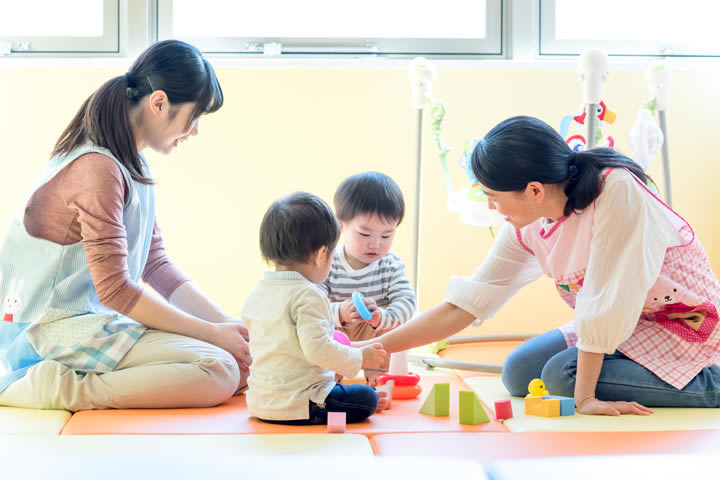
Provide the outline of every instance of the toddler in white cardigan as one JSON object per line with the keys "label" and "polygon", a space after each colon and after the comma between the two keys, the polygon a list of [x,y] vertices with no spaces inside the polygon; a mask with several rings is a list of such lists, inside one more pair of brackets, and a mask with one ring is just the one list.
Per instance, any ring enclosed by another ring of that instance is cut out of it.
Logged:
{"label": "toddler in white cardigan", "polygon": [[342,385],[335,382],[335,374],[353,378],[364,368],[378,368],[387,355],[381,344],[374,343],[359,349],[343,345],[333,340],[334,322],[327,296],[319,286],[326,279],[340,232],[339,225],[333,212],[323,200],[309,193],[297,192],[274,202],[264,216],[260,230],[260,249],[265,260],[275,266],[275,272],[267,272],[248,298],[243,309],[242,317],[249,329],[251,355],[253,360],[248,381],[247,405],[251,414],[264,421],[287,424],[326,424],[328,412],[345,412],[348,423],[363,421],[378,410],[384,409],[389,399],[386,392],[379,392],[366,385]]}

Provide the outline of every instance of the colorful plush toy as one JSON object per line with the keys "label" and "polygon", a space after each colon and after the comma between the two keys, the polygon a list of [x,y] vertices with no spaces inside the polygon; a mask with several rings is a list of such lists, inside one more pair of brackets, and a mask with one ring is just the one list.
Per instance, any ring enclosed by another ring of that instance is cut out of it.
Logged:
{"label": "colorful plush toy", "polygon": [[[574,134],[569,136],[571,127],[573,126],[582,131],[585,125],[587,112],[583,105],[581,113],[574,115],[566,115],[561,119],[560,134],[574,151],[580,151],[585,149],[587,143],[584,134]],[[613,136],[608,136],[603,142],[602,137],[602,128],[603,122],[610,124],[614,123],[617,117],[616,113],[608,108],[604,101],[599,102],[596,113],[599,122],[596,130],[595,141],[597,145],[613,148],[615,143]]]}

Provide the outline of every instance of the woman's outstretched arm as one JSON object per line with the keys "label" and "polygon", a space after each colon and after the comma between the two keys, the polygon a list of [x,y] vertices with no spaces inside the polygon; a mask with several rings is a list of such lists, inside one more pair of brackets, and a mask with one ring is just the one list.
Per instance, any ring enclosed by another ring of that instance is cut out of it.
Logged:
{"label": "woman's outstretched arm", "polygon": [[446,338],[458,332],[469,325],[475,320],[475,316],[450,303],[445,302],[415,317],[410,321],[399,327],[377,338],[364,342],[353,342],[354,345],[380,342],[388,353],[396,352],[423,345]]}

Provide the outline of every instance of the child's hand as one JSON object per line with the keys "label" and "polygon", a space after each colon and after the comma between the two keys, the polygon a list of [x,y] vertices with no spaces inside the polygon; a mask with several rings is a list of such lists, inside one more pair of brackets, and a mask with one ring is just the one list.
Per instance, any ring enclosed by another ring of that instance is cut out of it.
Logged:
{"label": "child's hand", "polygon": [[371,369],[380,367],[384,361],[387,354],[380,343],[373,343],[366,346],[361,349],[363,357],[362,369],[370,368]]}
{"label": "child's hand", "polygon": [[351,299],[347,299],[342,302],[339,309],[339,318],[341,325],[350,323],[354,323],[352,320],[352,314],[357,313]]}
{"label": "child's hand", "polygon": [[[367,297],[363,299],[365,304],[372,314],[371,318],[368,322],[373,328],[377,328],[380,323],[382,314],[375,300]],[[355,312],[360,319],[359,313]]]}
{"label": "child's hand", "polygon": [[[341,324],[354,323],[361,323],[365,321],[355,307],[352,299],[348,299],[343,301],[341,305],[339,315]],[[378,308],[375,300],[371,298],[366,297],[362,299],[368,309],[372,314],[372,318],[368,321],[375,329],[379,325],[381,318],[381,313]]]}
{"label": "child's hand", "polygon": [[335,382],[340,383],[342,381],[343,377],[343,376],[337,373],[336,373],[334,378]]}
{"label": "child's hand", "polygon": [[376,386],[377,384],[377,377],[379,372],[376,370],[369,370],[365,372],[365,377],[368,385],[372,387]]}

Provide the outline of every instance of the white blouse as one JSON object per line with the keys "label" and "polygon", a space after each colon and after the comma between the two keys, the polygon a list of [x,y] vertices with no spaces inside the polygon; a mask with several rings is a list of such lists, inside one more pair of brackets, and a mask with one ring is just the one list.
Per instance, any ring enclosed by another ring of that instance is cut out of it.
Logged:
{"label": "white blouse", "polygon": [[[676,228],[661,209],[666,208],[651,195],[625,170],[615,169],[608,175],[602,190],[596,201],[588,264],[583,286],[577,296],[573,327],[578,336],[577,346],[580,350],[597,353],[611,353],[631,335],[638,321],[648,292],[657,279],[664,260],[666,249],[683,243]],[[537,259],[522,246],[512,225],[508,223],[503,226],[487,257],[470,277],[452,276],[444,300],[476,316],[475,326],[491,317],[522,287],[540,277],[543,271]]]}

